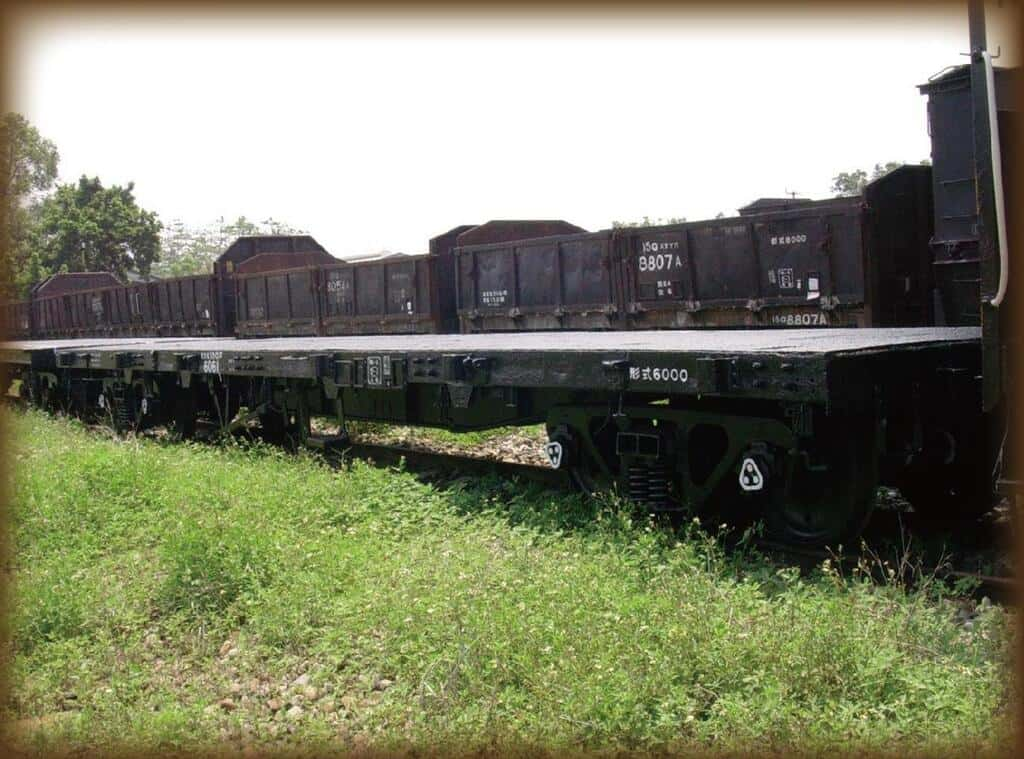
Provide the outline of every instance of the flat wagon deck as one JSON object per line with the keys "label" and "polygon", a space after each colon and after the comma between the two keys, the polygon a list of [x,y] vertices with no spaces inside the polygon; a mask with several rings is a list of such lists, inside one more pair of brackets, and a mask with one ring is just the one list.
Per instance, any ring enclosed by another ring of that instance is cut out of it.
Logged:
{"label": "flat wagon deck", "polygon": [[338,361],[360,362],[366,369],[351,374],[352,385],[387,388],[412,383],[473,382],[480,385],[624,390],[673,394],[740,394],[752,397],[794,397],[822,401],[829,399],[828,369],[833,365],[847,367],[852,363],[905,357],[910,354],[950,355],[976,349],[981,331],[969,328],[925,328],[750,331],[744,330],[345,336],[314,338],[233,339],[217,338],[101,338],[0,343],[0,363],[87,369],[133,369],[170,372],[186,370],[222,375],[319,378],[336,376]]}
{"label": "flat wagon deck", "polygon": [[549,432],[548,454],[553,466],[567,468],[588,488],[606,479],[653,509],[700,509],[711,503],[742,502],[760,512],[789,540],[823,542],[850,536],[863,524],[877,482],[896,482],[923,503],[963,497],[978,475],[976,453],[986,446],[979,429],[980,331],[969,328],[653,331],[396,335],[250,339],[200,338],[117,338],[0,343],[0,364],[38,402],[87,414],[102,411],[123,427],[171,422],[186,435],[198,417],[207,416],[227,426],[247,414],[269,430],[315,444],[308,425],[311,416],[335,417],[342,431],[349,418],[438,426],[459,430],[544,422]]}

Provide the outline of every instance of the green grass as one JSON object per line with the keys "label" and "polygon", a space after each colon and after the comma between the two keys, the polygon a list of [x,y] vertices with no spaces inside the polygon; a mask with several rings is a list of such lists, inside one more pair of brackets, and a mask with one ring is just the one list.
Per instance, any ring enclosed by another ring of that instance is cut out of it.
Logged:
{"label": "green grass", "polygon": [[537,746],[564,749],[820,751],[824,746],[902,752],[962,744],[996,751],[1009,741],[1011,611],[983,606],[969,627],[958,621],[959,599],[845,576],[825,567],[806,577],[745,552],[723,553],[716,541],[692,526],[675,533],[653,526],[624,507],[495,480],[441,491],[402,472],[359,465],[336,473],[309,456],[290,456],[265,447],[205,446],[116,439],[36,412],[6,413],[10,454],[14,461],[12,525],[13,564],[11,697],[5,709],[20,746],[27,749],[147,747],[182,749],[286,743],[318,748],[404,748],[445,743],[469,750]]}

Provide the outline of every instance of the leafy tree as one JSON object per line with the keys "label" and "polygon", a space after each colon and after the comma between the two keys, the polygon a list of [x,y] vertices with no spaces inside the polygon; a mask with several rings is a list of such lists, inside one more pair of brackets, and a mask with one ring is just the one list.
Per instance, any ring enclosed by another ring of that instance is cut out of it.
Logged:
{"label": "leafy tree", "polygon": [[30,244],[31,232],[37,215],[40,195],[50,189],[56,180],[59,155],[55,144],[43,137],[20,113],[8,112],[0,122],[0,252],[0,284],[4,297],[13,297],[18,284],[23,284],[21,274],[30,256]]}
{"label": "leafy tree", "polygon": [[648,226],[668,225],[682,223],[686,221],[685,217],[652,218],[645,215],[641,221],[612,221],[612,228],[622,228]]}
{"label": "leafy tree", "polygon": [[37,129],[19,114],[8,111],[0,125],[0,143],[4,149],[0,157],[0,197],[26,198],[33,192],[43,192],[49,189],[56,179],[59,154],[53,142],[42,137]]}
{"label": "leafy tree", "polygon": [[832,181],[832,191],[836,193],[836,197],[855,196],[861,194],[868,181],[868,177],[867,172],[862,169],[858,169],[850,172],[841,172],[834,177]]}
{"label": "leafy tree", "polygon": [[39,208],[38,225],[33,234],[33,252],[28,274],[36,280],[54,273],[69,271],[108,271],[122,277],[131,269],[145,276],[159,256],[161,224],[156,214],[138,207],[133,194],[134,185],[104,187],[97,177],[90,178],[83,175],[77,183],[58,186],[54,194],[44,200]]}

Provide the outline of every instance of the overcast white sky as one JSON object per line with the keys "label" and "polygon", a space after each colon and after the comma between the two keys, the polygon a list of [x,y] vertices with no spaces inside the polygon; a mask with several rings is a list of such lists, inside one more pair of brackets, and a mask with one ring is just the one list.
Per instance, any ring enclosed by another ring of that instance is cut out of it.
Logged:
{"label": "overcast white sky", "polygon": [[[810,197],[826,196],[835,172],[892,160],[919,161],[929,155],[924,99],[914,87],[945,66],[960,64],[968,48],[965,4],[879,16],[879,9],[835,11],[818,17],[765,10],[732,16],[538,17],[402,17],[383,20],[352,16],[231,17],[52,14],[22,17],[14,28],[13,105],[59,146],[62,180],[97,174],[105,183],[135,182],[138,200],[165,220],[207,223],[218,217],[276,218],[307,229],[337,256],[379,251],[425,252],[428,238],[455,225],[497,218],[563,218],[592,230],[608,227],[613,219],[679,216],[696,219],[734,210],[758,196],[778,196],[791,189]],[[1005,9],[989,17],[989,46],[1002,45],[1005,62],[1017,63]]]}

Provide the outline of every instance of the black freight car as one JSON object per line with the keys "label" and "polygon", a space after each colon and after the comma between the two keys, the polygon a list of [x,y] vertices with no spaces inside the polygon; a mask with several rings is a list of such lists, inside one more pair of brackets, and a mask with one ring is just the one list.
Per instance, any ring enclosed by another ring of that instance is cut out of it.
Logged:
{"label": "black freight car", "polygon": [[254,337],[437,332],[438,328],[436,297],[432,290],[434,261],[427,256],[407,256],[398,254],[377,260],[302,267],[251,274],[239,273],[234,279],[236,309],[235,334],[241,337]]}
{"label": "black freight car", "polygon": [[219,334],[219,291],[217,278],[208,274],[159,280],[150,284],[146,291],[149,299],[148,311],[143,308],[143,315],[149,315],[148,334],[163,336],[215,336]]}
{"label": "black freight car", "polygon": [[244,236],[236,239],[215,261],[213,274],[160,279],[148,282],[123,284],[113,275],[105,272],[89,272],[54,275],[33,288],[29,301],[6,305],[4,327],[8,334],[21,337],[61,338],[107,336],[225,336],[234,332],[234,272],[260,272],[288,265],[322,263],[337,261],[309,235],[272,236]]}
{"label": "black freight car", "polygon": [[[936,323],[942,325],[978,325],[980,313],[979,224],[972,120],[969,116],[971,103],[971,66],[966,64],[944,70],[919,87],[920,92],[928,96],[928,122],[933,170],[934,206],[934,237],[931,242],[937,290]],[[1016,106],[1015,97],[1020,70],[995,68],[993,74],[998,123],[996,127],[1003,136],[1003,176],[1012,178],[1014,140],[1007,138],[1015,133]],[[1014,197],[1013,188],[1005,187],[1007,197]]]}
{"label": "black freight car", "polygon": [[301,336],[363,334],[441,333],[458,330],[453,275],[453,247],[476,242],[497,242],[585,230],[562,220],[493,220],[481,225],[462,225],[430,240],[430,253],[426,255],[391,254],[377,259],[335,263],[250,274],[243,265],[238,267],[233,283],[236,312],[234,334],[246,337]]}
{"label": "black freight car", "polygon": [[615,263],[615,232],[603,231],[481,245],[463,245],[455,249],[457,309],[462,332],[574,329],[613,329],[621,326],[621,297]]}
{"label": "black freight car", "polygon": [[361,334],[428,333],[441,331],[441,322],[436,289],[436,260],[427,255],[411,256],[394,255],[378,260],[321,267],[319,299],[321,310],[320,335]]}
{"label": "black freight car", "polygon": [[869,184],[862,197],[797,202],[736,217],[656,227],[639,227],[500,244],[460,246],[455,250],[459,316],[463,332],[559,329],[637,329],[699,327],[854,326],[913,326],[931,323],[931,282],[929,241],[931,233],[931,182],[929,166],[904,166]]}
{"label": "black freight car", "polygon": [[119,285],[119,280],[112,274],[105,272],[78,272],[52,275],[31,289],[31,329],[37,336],[53,338],[86,336],[98,334],[107,321],[103,298],[98,294],[108,287]]}

